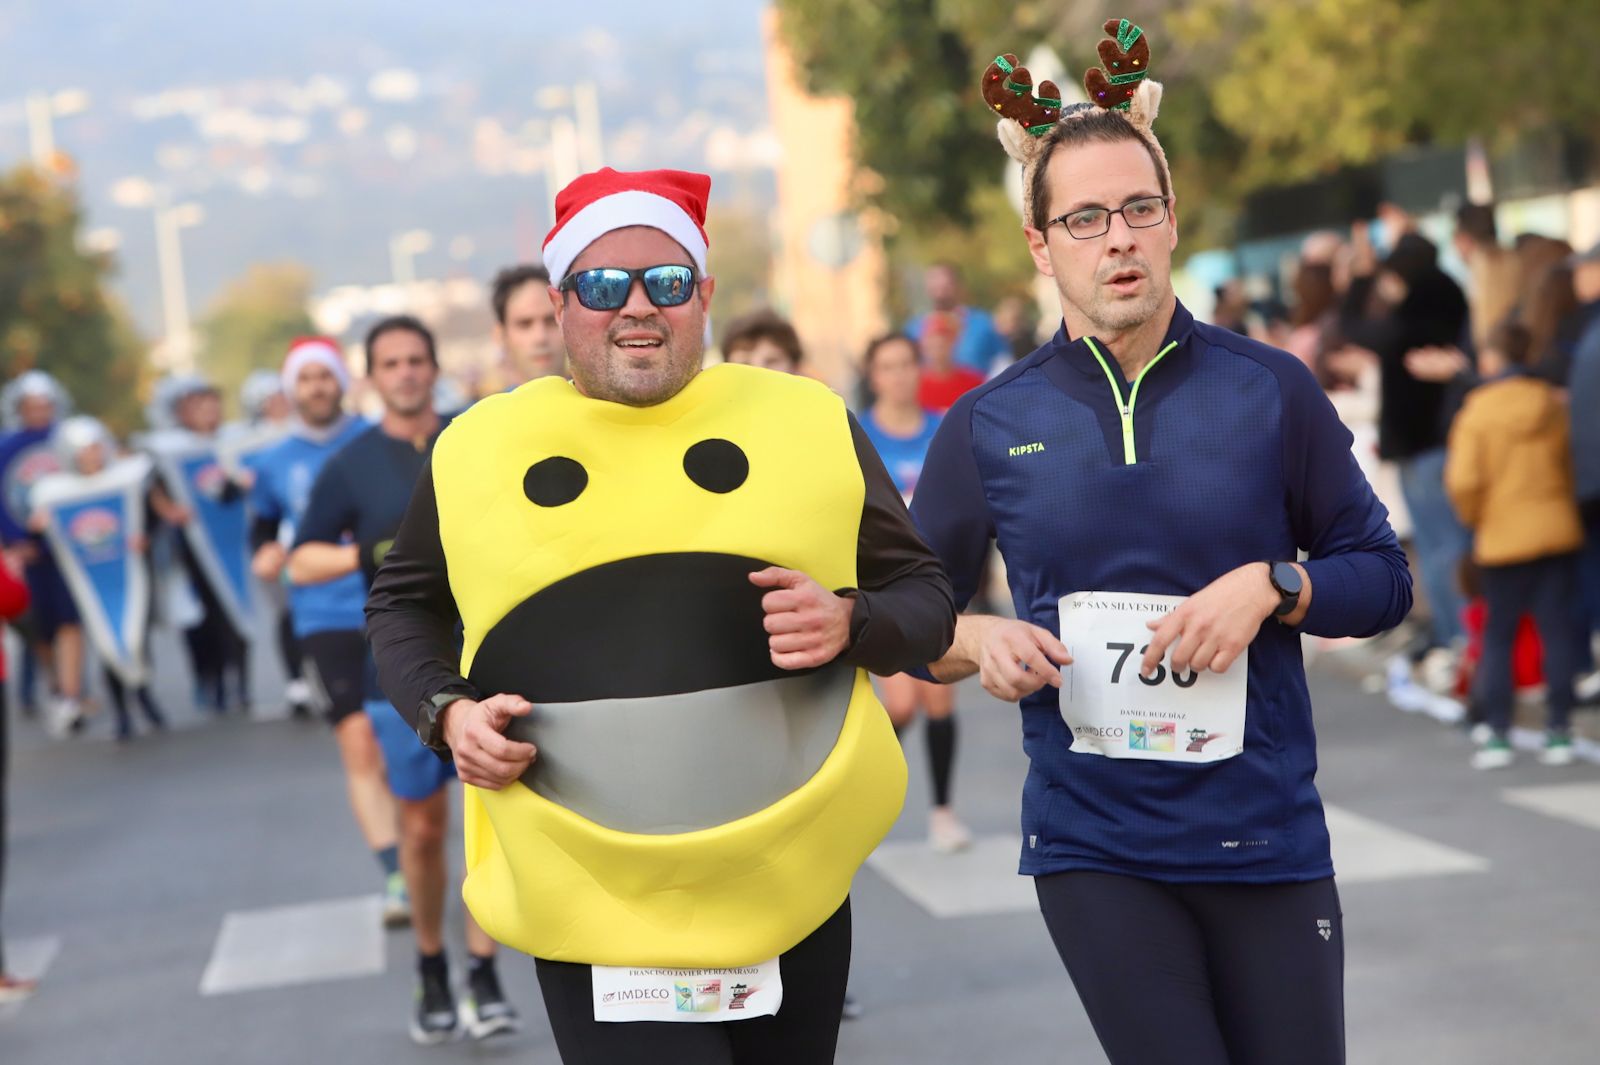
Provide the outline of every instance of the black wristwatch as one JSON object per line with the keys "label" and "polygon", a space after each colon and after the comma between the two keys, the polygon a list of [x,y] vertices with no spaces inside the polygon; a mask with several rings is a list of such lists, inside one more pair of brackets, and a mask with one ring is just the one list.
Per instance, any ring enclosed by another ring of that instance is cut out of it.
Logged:
{"label": "black wristwatch", "polygon": [[449,751],[439,717],[446,707],[463,699],[477,699],[475,694],[460,689],[448,689],[435,694],[421,704],[417,720],[416,731],[423,745],[437,754],[448,755]]}
{"label": "black wristwatch", "polygon": [[1274,562],[1268,561],[1270,582],[1281,598],[1279,603],[1272,613],[1274,617],[1282,618],[1294,612],[1299,605],[1304,585],[1300,572],[1293,564],[1286,562]]}

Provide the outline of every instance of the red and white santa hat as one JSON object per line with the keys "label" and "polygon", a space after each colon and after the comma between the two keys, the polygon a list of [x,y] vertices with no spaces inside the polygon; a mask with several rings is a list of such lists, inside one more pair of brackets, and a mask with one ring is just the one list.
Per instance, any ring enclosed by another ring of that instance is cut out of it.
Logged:
{"label": "red and white santa hat", "polygon": [[286,396],[293,397],[299,373],[307,364],[318,364],[325,366],[338,379],[343,393],[350,390],[350,374],[336,341],[322,336],[298,337],[292,341],[281,371],[282,388]]}
{"label": "red and white santa hat", "polygon": [[543,260],[554,285],[564,280],[574,260],[595,240],[613,230],[634,226],[647,226],[661,230],[682,246],[690,255],[699,273],[704,276],[708,239],[704,226],[711,180],[708,175],[676,170],[621,172],[608,167],[579,177],[562,189],[555,199],[556,223],[543,243]]}

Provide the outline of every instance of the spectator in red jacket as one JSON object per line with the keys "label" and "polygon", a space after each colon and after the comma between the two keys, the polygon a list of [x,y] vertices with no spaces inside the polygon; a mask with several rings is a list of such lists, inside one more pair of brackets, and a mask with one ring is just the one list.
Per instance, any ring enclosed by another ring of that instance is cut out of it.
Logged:
{"label": "spectator in red jacket", "polygon": [[948,411],[959,397],[984,382],[983,374],[954,362],[955,345],[961,332],[961,323],[954,315],[938,312],[928,315],[923,322],[920,343],[924,364],[918,398],[920,405],[930,413],[941,415]]}

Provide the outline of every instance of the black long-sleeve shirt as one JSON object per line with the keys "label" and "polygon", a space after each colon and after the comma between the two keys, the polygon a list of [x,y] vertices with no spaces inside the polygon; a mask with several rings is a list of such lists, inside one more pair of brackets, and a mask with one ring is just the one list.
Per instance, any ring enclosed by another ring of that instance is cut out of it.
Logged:
{"label": "black long-sleeve shirt", "polygon": [[[849,645],[841,657],[848,664],[885,676],[939,659],[953,642],[956,615],[951,588],[942,565],[912,525],[899,492],[855,417],[847,415],[865,490],[857,547],[857,588],[835,590],[853,599]],[[415,728],[422,704],[445,691],[477,699],[498,693],[477,691],[461,674],[457,629],[461,619],[449,585],[447,561],[441,542],[431,460],[419,478],[400,529],[372,585],[367,605],[368,632],[384,693]]]}

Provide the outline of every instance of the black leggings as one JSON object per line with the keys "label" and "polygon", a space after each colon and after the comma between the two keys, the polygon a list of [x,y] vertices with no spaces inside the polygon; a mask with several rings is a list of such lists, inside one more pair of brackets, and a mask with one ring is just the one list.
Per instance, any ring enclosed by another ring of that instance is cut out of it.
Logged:
{"label": "black leggings", "polygon": [[1345,1062],[1342,916],[1333,879],[1281,884],[1175,884],[1095,872],[1070,872],[1036,877],[1036,889],[1046,924],[1111,1065],[1341,1065]]}
{"label": "black leggings", "polygon": [[[104,680],[111,699],[116,719],[116,728],[118,736],[127,736],[132,734],[132,723],[128,707],[129,689],[112,669],[106,667],[103,671]],[[155,703],[149,683],[145,683],[133,688],[131,692],[149,724],[155,728],[165,728],[165,717]]]}
{"label": "black leggings", "polygon": [[834,1060],[850,958],[851,925],[849,900],[812,934],[779,958],[784,996],[777,1015],[723,1023],[605,1022],[595,1021],[590,966],[536,959],[536,970],[553,1032],[563,1065],[826,1065]]}
{"label": "black leggings", "polygon": [[283,662],[287,679],[292,681],[303,677],[303,657],[301,647],[294,633],[292,616],[286,608],[279,613],[276,631],[279,652]]}

